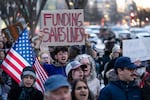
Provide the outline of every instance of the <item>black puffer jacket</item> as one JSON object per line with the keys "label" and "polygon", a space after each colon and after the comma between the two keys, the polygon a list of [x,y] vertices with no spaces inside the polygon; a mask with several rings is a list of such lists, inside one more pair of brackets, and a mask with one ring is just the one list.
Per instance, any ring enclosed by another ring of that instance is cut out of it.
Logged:
{"label": "black puffer jacket", "polygon": [[17,88],[15,88],[11,89],[8,95],[8,100],[43,100],[43,96],[42,92],[32,87],[31,88],[19,87]]}

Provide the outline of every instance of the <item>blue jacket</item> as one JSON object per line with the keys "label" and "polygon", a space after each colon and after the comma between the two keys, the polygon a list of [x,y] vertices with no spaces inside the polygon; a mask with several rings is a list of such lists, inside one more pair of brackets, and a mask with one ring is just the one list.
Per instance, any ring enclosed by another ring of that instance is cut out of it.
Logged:
{"label": "blue jacket", "polygon": [[117,81],[113,81],[111,82],[103,88],[100,92],[100,94],[98,100],[142,100],[141,97],[141,92],[139,88],[134,82],[132,82],[128,84],[125,82],[119,80]]}
{"label": "blue jacket", "polygon": [[49,76],[53,75],[60,74],[64,76],[66,76],[65,70],[66,66],[57,66],[53,64],[45,64],[47,63],[43,64],[43,66],[48,75]]}

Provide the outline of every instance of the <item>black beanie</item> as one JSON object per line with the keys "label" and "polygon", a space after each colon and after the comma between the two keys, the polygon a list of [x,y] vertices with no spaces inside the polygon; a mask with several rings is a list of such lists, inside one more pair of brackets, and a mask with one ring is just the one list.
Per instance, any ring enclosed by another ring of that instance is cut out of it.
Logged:
{"label": "black beanie", "polygon": [[30,66],[26,66],[23,70],[22,72],[21,79],[25,76],[27,75],[31,75],[32,76],[36,79],[36,74],[34,68]]}

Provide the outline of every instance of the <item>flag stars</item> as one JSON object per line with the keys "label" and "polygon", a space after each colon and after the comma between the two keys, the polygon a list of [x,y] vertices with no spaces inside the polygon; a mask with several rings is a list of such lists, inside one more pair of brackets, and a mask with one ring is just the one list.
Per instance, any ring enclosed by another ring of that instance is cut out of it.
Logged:
{"label": "flag stars", "polygon": [[21,50],[19,53],[22,54]]}
{"label": "flag stars", "polygon": [[27,61],[30,61],[29,57],[28,59],[27,57]]}
{"label": "flag stars", "polygon": [[27,32],[26,32],[24,33],[23,33],[21,37],[19,37],[18,41],[16,43],[13,47],[18,53],[22,55],[23,58],[27,60],[27,62],[28,62],[32,65],[34,63],[35,57],[34,59],[35,55],[33,52],[34,52],[31,45],[30,40],[29,40]]}
{"label": "flag stars", "polygon": [[25,53],[24,55],[21,56],[25,57]]}
{"label": "flag stars", "polygon": [[22,44],[19,44],[20,47]]}
{"label": "flag stars", "polygon": [[25,55],[28,57],[29,57],[29,54]]}
{"label": "flag stars", "polygon": [[19,48],[19,50],[22,50],[22,48]]}

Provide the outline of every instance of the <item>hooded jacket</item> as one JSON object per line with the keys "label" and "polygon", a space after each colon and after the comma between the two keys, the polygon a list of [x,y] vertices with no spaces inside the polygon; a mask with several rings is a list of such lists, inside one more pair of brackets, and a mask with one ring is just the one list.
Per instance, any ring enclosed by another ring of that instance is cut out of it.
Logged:
{"label": "hooded jacket", "polygon": [[98,100],[142,100],[141,98],[141,94],[140,89],[137,87],[138,86],[133,83],[135,82],[132,82],[128,84],[125,82],[119,80],[117,81],[113,81],[111,82],[105,87],[100,91],[100,94]]}
{"label": "hooded jacket", "polygon": [[94,59],[89,55],[87,54],[80,54],[82,55],[78,55],[75,59],[76,61],[77,59],[80,63],[81,59],[86,58],[88,58],[91,63],[91,71],[90,75],[86,78],[87,82],[89,88],[96,98],[97,98],[98,94],[99,96],[100,88],[100,82],[98,78],[97,77],[96,71],[95,68],[96,67]]}

